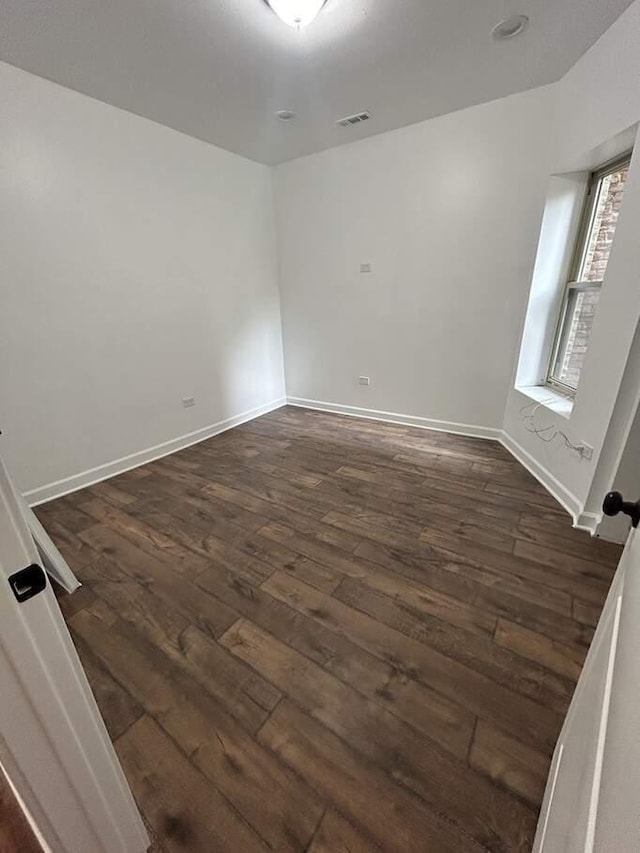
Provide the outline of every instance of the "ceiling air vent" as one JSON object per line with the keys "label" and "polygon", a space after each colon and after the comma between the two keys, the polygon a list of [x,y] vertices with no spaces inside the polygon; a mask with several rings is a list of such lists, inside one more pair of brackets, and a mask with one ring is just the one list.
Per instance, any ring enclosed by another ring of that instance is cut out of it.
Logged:
{"label": "ceiling air vent", "polygon": [[364,111],[341,119],[335,123],[342,127],[346,127],[364,122],[371,119],[371,115],[368,111]]}

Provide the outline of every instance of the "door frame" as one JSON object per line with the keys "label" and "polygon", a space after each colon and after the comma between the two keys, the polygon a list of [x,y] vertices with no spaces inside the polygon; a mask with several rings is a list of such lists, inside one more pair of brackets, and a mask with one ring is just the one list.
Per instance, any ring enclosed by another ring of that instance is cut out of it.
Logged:
{"label": "door frame", "polygon": [[[640,849],[640,812],[637,807],[637,784],[640,759],[640,664],[638,656],[640,645],[640,531],[632,529],[614,577],[555,749],[539,819],[533,850],[537,853],[566,851],[631,853]],[[580,726],[586,714],[593,714],[588,737]]]}
{"label": "door frame", "polygon": [[144,853],[150,844],[147,834],[47,577],[45,589],[19,604],[9,584],[9,576],[30,565],[39,565],[39,555],[4,463],[0,457],[0,682],[3,686],[0,708],[0,760],[40,838],[52,852],[89,851],[100,853]]}

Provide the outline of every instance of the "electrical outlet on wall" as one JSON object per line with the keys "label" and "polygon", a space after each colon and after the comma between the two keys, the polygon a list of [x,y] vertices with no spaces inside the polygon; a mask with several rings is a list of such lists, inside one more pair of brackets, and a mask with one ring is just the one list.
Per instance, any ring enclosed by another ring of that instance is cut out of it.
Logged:
{"label": "electrical outlet on wall", "polygon": [[583,459],[587,460],[591,460],[593,456],[593,447],[585,442],[582,442],[580,446],[580,454]]}
{"label": "electrical outlet on wall", "polygon": [[360,376],[358,382],[359,380],[359,384],[365,386],[369,386],[370,384],[370,377],[366,376]]}
{"label": "electrical outlet on wall", "polygon": [[196,402],[195,397],[185,397],[187,398],[183,398],[182,403],[185,408],[191,407],[195,406]]}

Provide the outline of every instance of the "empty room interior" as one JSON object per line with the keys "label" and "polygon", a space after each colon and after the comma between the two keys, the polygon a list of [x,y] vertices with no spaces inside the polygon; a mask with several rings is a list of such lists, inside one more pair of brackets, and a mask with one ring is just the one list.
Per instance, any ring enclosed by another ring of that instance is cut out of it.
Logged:
{"label": "empty room interior", "polygon": [[0,849],[5,853],[251,853],[261,851],[444,853],[636,853],[640,848],[640,539],[640,238],[640,0],[146,0],[6,1],[0,7],[0,711]]}

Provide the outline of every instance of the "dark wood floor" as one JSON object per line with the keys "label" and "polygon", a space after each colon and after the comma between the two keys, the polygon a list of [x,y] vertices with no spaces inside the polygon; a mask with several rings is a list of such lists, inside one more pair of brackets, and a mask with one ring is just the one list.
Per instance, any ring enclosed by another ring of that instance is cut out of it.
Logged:
{"label": "dark wood floor", "polygon": [[184,451],[41,507],[37,513],[85,586],[60,602],[142,813],[167,851],[309,850],[314,851],[529,851],[550,757],[619,555],[619,548],[573,530],[567,516],[526,471],[495,443],[286,407]]}
{"label": "dark wood floor", "polygon": [[0,769],[0,853],[42,853],[42,849],[36,838],[20,805],[16,799],[2,769]]}

